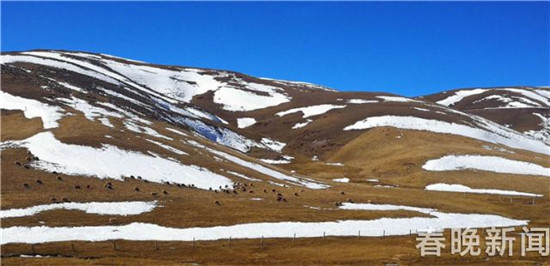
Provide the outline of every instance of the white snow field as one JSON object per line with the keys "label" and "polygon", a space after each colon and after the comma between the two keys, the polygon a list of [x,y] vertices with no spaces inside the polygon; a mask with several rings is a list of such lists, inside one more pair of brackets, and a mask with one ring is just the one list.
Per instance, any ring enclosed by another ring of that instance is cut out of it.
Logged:
{"label": "white snow field", "polygon": [[187,184],[194,184],[197,188],[207,189],[224,185],[232,186],[231,180],[207,169],[192,165],[185,165],[159,157],[154,157],[137,152],[123,150],[111,145],[104,145],[100,148],[62,143],[54,137],[51,132],[42,132],[22,141],[20,145],[25,147],[41,159],[33,162],[31,166],[47,171],[55,171],[70,175],[82,175],[103,178],[121,179],[126,176],[134,175],[153,182],[162,182],[166,181]]}
{"label": "white snow field", "polygon": [[286,145],[287,144],[279,141],[273,140],[269,138],[262,138],[260,141],[261,143],[267,147],[272,150],[280,153],[282,150]]}
{"label": "white snow field", "polygon": [[487,91],[487,89],[475,89],[471,90],[463,90],[455,91],[451,96],[436,102],[439,104],[447,106],[450,106],[458,102],[459,102],[466,97],[483,93]]}
{"label": "white snow field", "polygon": [[156,141],[148,139],[145,139],[145,140],[158,146],[162,148],[170,151],[179,155],[189,155],[189,154],[185,152],[175,148],[169,145]]}
{"label": "white snow field", "polygon": [[440,158],[427,161],[422,167],[423,169],[431,171],[449,171],[466,170],[464,169],[487,171],[499,173],[503,173],[525,175],[529,175],[550,176],[550,168],[546,168],[536,164],[493,156],[471,155],[448,155]]}
{"label": "white snow field", "polygon": [[24,98],[18,96],[14,96],[10,94],[0,90],[0,108],[8,110],[20,110],[24,112],[25,117],[29,119],[37,117],[41,118],[43,125],[44,129],[49,129],[59,127],[57,122],[63,115],[64,110],[56,106],[51,106],[35,100]]}
{"label": "white snow field", "polygon": [[431,191],[452,192],[474,193],[483,194],[509,195],[514,196],[540,197],[544,196],[543,195],[531,193],[513,191],[511,190],[487,189],[474,189],[464,185],[459,184],[455,184],[435,183],[437,184],[432,184],[425,187],[425,190]]}
{"label": "white snow field", "polygon": [[526,150],[544,154],[550,155],[550,146],[546,145],[542,142],[534,139],[481,118],[475,117],[479,120],[474,120],[479,128],[465,125],[437,120],[408,116],[400,116],[386,115],[384,116],[369,117],[344,128],[344,130],[362,130],[377,127],[389,126],[403,129],[418,130],[440,133],[457,135],[475,139],[492,143],[498,143],[513,148]]}
{"label": "white snow field", "polygon": [[290,97],[284,94],[274,87],[267,86],[260,84],[252,84],[255,86],[247,86],[248,89],[252,88],[255,91],[267,93],[269,95],[263,95],[257,94],[251,91],[243,90],[235,87],[227,86],[221,87],[214,92],[213,102],[222,105],[224,110],[231,111],[250,111],[278,105],[290,101]]}
{"label": "white snow field", "polygon": [[237,120],[238,128],[245,128],[250,126],[256,123],[256,120],[253,118],[238,118]]}
{"label": "white snow field", "polygon": [[118,215],[122,216],[133,215],[137,215],[143,213],[152,211],[157,205],[156,201],[147,202],[141,201],[135,201],[131,202],[125,201],[127,202],[87,202],[83,203],[73,202],[59,203],[39,205],[25,208],[10,209],[4,210],[0,210],[0,219],[9,218],[31,216],[42,212],[61,209],[70,210],[75,210],[84,211],[85,213],[103,215]]}
{"label": "white snow field", "polygon": [[300,112],[304,113],[303,114],[302,118],[306,118],[323,114],[333,109],[345,108],[347,106],[345,105],[344,105],[322,104],[320,105],[316,105],[305,107],[295,108],[284,111],[282,111],[275,114],[280,117],[293,113]]}
{"label": "white snow field", "polygon": [[384,102],[420,102],[418,101],[413,99],[397,96],[376,96],[376,97],[384,100]]}
{"label": "white snow field", "polygon": [[292,128],[292,129],[296,129],[301,128],[306,126],[314,120],[308,119],[304,122],[302,123],[296,123]]}
{"label": "white snow field", "polygon": [[351,99],[347,100],[347,103],[350,104],[360,104],[373,103],[377,103],[380,101],[374,100],[358,99]]}
{"label": "white snow field", "polygon": [[220,151],[214,150],[210,148],[203,147],[211,153],[219,156],[227,160],[244,167],[252,170],[261,174],[266,175],[273,178],[286,181],[294,184],[299,185],[305,186],[312,189],[324,189],[330,186],[323,184],[311,181],[305,178],[299,178],[287,175],[272,169],[256,163],[246,161],[237,157]]}
{"label": "white snow field", "polygon": [[45,226],[30,227],[16,226],[2,229],[2,235],[1,244],[16,243],[40,243],[62,241],[102,241],[118,239],[141,241],[153,240],[162,241],[180,241],[232,239],[272,238],[292,238],[294,235],[299,238],[330,236],[358,236],[371,237],[399,235],[406,235],[412,232],[450,228],[467,228],[506,227],[527,225],[528,221],[511,219],[495,215],[479,214],[441,213],[430,209],[389,205],[364,207],[359,204],[354,204],[355,210],[384,209],[391,210],[413,208],[412,210],[428,213],[433,217],[391,218],[383,218],[371,220],[349,220],[318,222],[278,222],[252,223],[223,226],[187,228],[173,228],[144,223],[134,223],[118,226],[49,227]]}
{"label": "white snow field", "polygon": [[413,211],[428,214],[430,214],[437,211],[435,209],[415,207],[405,206],[400,205],[382,204],[360,203],[351,203],[345,202],[338,208],[346,210],[367,210],[386,211],[402,210]]}

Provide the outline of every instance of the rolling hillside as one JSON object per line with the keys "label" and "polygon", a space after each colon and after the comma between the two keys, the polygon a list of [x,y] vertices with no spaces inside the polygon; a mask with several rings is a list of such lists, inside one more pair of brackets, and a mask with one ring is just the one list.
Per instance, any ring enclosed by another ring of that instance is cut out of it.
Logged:
{"label": "rolling hillside", "polygon": [[[2,171],[1,204],[3,261],[14,263],[41,263],[40,259],[21,260],[20,254],[61,256],[47,259],[58,264],[87,263],[85,258],[94,257],[101,264],[127,262],[146,257],[140,250],[154,246],[158,254],[147,258],[158,264],[187,263],[223,264],[292,263],[412,263],[419,260],[412,233],[431,228],[446,229],[457,227],[550,226],[550,194],[550,89],[539,87],[481,88],[456,90],[415,98],[383,93],[343,92],[315,84],[253,77],[237,72],[189,67],[156,65],[102,54],[65,51],[37,50],[33,51],[4,53],[1,58],[1,127]],[[517,259],[526,263],[541,262],[543,258],[531,255]],[[284,249],[285,243],[295,238],[297,253]],[[444,261],[451,264],[458,263],[461,258],[447,255]],[[326,235],[331,238],[328,245],[314,241]],[[113,240],[120,242],[122,253],[110,247]],[[206,248],[194,253],[195,240]],[[249,243],[261,238],[262,249]],[[233,254],[231,258],[212,256],[220,253]],[[483,264],[482,257],[467,259]],[[373,247],[371,251],[361,250],[365,246]]]}

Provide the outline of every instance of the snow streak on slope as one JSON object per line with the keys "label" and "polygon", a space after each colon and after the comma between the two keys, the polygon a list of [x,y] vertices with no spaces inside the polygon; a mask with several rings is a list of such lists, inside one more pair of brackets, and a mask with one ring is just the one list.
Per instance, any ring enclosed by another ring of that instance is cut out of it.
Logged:
{"label": "snow streak on slope", "polygon": [[546,168],[539,165],[528,162],[519,161],[493,156],[471,155],[448,155],[441,158],[427,161],[422,167],[423,169],[431,171],[453,171],[469,169],[474,170],[490,171],[491,172],[527,175],[531,175],[550,176],[550,168]]}
{"label": "snow streak on slope", "polygon": [[484,119],[478,118],[477,123],[481,128],[476,128],[460,124],[442,121],[409,116],[399,116],[385,115],[387,116],[369,117],[344,128],[344,130],[361,130],[370,128],[387,126],[405,129],[416,130],[420,130],[438,133],[453,134],[488,142],[501,144],[513,148],[527,150],[539,153],[550,154],[550,147],[541,142],[531,138],[512,130],[508,129]]}
{"label": "snow streak on slope", "polygon": [[237,120],[238,128],[245,128],[250,126],[256,123],[256,120],[253,118],[238,118]]}
{"label": "snow streak on slope", "polygon": [[0,91],[0,100],[1,104],[0,108],[8,110],[20,110],[24,112],[25,117],[30,119],[36,117],[40,117],[42,120],[44,128],[47,129],[58,127],[57,121],[63,116],[62,109],[56,106],[52,106],[35,100],[14,96],[6,92]]}
{"label": "snow streak on slope", "polygon": [[119,226],[50,227],[43,226],[35,227],[27,227],[19,226],[2,229],[3,236],[0,244],[17,243],[41,243],[61,241],[104,241],[118,239],[141,241],[153,240],[164,241],[179,241],[235,239],[270,238],[291,238],[295,236],[299,238],[304,238],[328,236],[356,236],[359,230],[364,237],[373,237],[397,235],[407,235],[411,232],[449,228],[466,228],[505,227],[526,225],[528,221],[511,219],[495,215],[481,214],[467,214],[431,212],[434,217],[388,218],[383,218],[372,220],[350,220],[319,222],[273,222],[240,224],[225,226],[185,228],[175,228],[165,227],[153,224],[135,223]]}
{"label": "snow streak on slope", "polygon": [[474,89],[470,90],[462,90],[454,92],[454,94],[442,100],[436,102],[439,104],[447,106],[450,106],[458,102],[459,102],[466,97],[482,93],[488,90],[486,89]]}
{"label": "snow streak on slope", "polygon": [[194,184],[197,188],[207,189],[224,185],[232,186],[231,180],[225,177],[200,167],[192,165],[185,165],[169,160],[158,157],[154,157],[137,152],[122,150],[115,146],[105,145],[99,149],[91,147],[60,143],[51,132],[42,132],[19,143],[30,150],[34,155],[39,157],[40,161],[34,161],[31,166],[47,171],[55,171],[70,175],[82,175],[106,178],[121,179],[126,176],[140,176],[145,180],[156,182],[173,182],[183,184]]}
{"label": "snow streak on slope", "polygon": [[280,116],[284,116],[292,113],[301,112],[303,113],[303,118],[307,118],[312,116],[316,116],[322,114],[323,114],[333,109],[345,108],[347,106],[345,105],[344,105],[322,104],[321,105],[317,105],[305,107],[297,108],[290,109],[286,111],[279,112],[275,115]]}
{"label": "snow streak on slope", "polygon": [[234,163],[250,169],[254,171],[271,177],[277,179],[286,181],[291,183],[300,185],[305,186],[312,189],[321,189],[328,188],[328,185],[317,183],[303,178],[299,178],[287,175],[264,166],[256,163],[246,161],[235,156],[219,151],[204,147],[211,153],[215,154],[230,161]]}
{"label": "snow streak on slope", "polygon": [[458,184],[452,184],[436,183],[438,184],[433,184],[426,186],[425,190],[431,191],[454,192],[474,193],[483,194],[509,195],[516,196],[540,197],[543,195],[537,194],[529,193],[513,191],[509,190],[489,189],[474,189],[467,186],[462,185]]}
{"label": "snow streak on slope", "polygon": [[123,216],[132,215],[137,215],[143,213],[152,211],[156,206],[156,201],[147,202],[139,201],[134,201],[132,202],[87,202],[83,203],[73,202],[59,203],[40,205],[24,208],[1,210],[0,213],[0,218],[4,219],[7,218],[31,216],[42,212],[61,209],[83,211],[90,214],[109,215],[119,215]]}

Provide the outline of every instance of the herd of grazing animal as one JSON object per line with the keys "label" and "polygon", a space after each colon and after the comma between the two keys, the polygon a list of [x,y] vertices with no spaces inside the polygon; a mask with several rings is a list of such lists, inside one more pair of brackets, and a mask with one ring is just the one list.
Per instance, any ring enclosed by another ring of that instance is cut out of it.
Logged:
{"label": "herd of grazing animal", "polygon": [[[218,193],[234,194],[245,193],[254,194],[254,184],[245,182],[234,182],[232,188],[227,185],[223,187],[221,186],[217,189],[209,188],[209,190]],[[40,159],[29,152],[27,152],[26,161],[27,163],[22,163],[16,160],[15,165],[23,167],[26,169],[30,169],[30,163]],[[271,188],[271,193],[276,193],[276,202],[287,202],[287,198],[280,192],[278,192],[275,188]],[[164,184],[171,186],[174,185],[180,188],[189,188],[194,189],[197,187],[193,184],[189,184],[189,185],[177,183],[171,183],[165,180]],[[123,180],[138,180],[149,184],[149,181],[139,176],[130,175],[129,177],[124,177]],[[60,201],[55,197],[51,197],[50,202],[70,202],[66,197],[62,197]],[[103,187],[109,190],[114,190],[113,182],[106,182]],[[63,177],[59,175],[55,170],[51,173],[55,175],[58,181],[64,181]],[[44,185],[43,181],[37,178],[34,182],[38,185]],[[161,193],[155,192],[150,192],[151,196],[157,197]],[[72,187],[77,190],[82,190],[81,186],[77,184]],[[27,183],[23,183],[23,187],[27,189],[32,187]],[[140,188],[136,186],[133,190],[136,192],[141,192]],[[162,194],[167,196],[169,194],[167,190],[162,190]],[[336,207],[342,206],[342,202],[335,202]],[[217,205],[221,205],[221,201],[217,200],[213,203]],[[298,192],[294,192],[294,197],[301,197]],[[93,186],[89,185],[86,185],[86,189],[91,190]],[[263,189],[263,193],[267,194],[269,190],[267,189]],[[343,190],[338,194],[347,195]],[[350,197],[347,201],[353,203],[353,201]],[[304,193],[303,188],[299,192]]]}

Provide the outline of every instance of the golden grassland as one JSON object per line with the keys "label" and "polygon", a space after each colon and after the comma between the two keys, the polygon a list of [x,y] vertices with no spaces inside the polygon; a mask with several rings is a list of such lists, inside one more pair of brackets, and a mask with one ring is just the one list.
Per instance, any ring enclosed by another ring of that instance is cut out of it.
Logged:
{"label": "golden grassland", "polygon": [[[57,180],[57,175],[34,169],[25,169],[16,165],[15,161],[25,162],[26,148],[2,150],[1,171],[1,209],[17,208],[50,203],[52,197],[59,199],[64,197],[75,202],[102,201],[157,200],[162,207],[141,215],[116,217],[116,223],[146,222],[172,227],[197,227],[255,222],[294,221],[308,221],[312,222],[354,219],[374,219],[384,217],[411,217],[428,215],[409,211],[349,211],[336,209],[335,203],[348,201],[393,204],[432,208],[445,212],[478,213],[494,214],[516,219],[530,220],[529,226],[550,226],[550,179],[543,177],[489,173],[477,171],[428,172],[421,169],[424,162],[450,153],[492,155],[533,162],[549,168],[550,162],[547,156],[516,150],[514,154],[482,149],[484,143],[461,137],[389,128],[368,130],[327,158],[317,161],[296,152],[293,164],[281,165],[281,171],[295,170],[299,174],[309,176],[330,185],[330,189],[316,190],[293,186],[279,187],[262,181],[253,183],[254,193],[227,194],[134,180],[103,180],[91,177],[60,175],[64,181]],[[2,263],[8,265],[61,265],[94,264],[98,265],[141,264],[171,265],[180,264],[380,264],[390,263],[409,264],[548,264],[547,259],[531,254],[520,258],[518,242],[514,258],[462,257],[450,254],[447,247],[440,258],[420,258],[413,235],[394,237],[335,237],[303,239],[264,239],[237,240],[201,241],[194,244],[187,242],[116,241],[117,251],[112,241],[94,242],[59,242],[33,245],[23,244],[2,245]],[[61,142],[99,147],[99,143],[112,144],[128,150],[149,151],[176,158],[187,164],[196,164],[222,174],[220,168],[264,180],[278,181],[226,161],[216,161],[211,155],[184,142],[192,139],[213,148],[249,160],[256,160],[191,135],[185,137],[168,131],[165,123],[156,123],[151,127],[164,135],[172,137],[174,141],[155,139],[190,154],[177,155],[144,140],[150,136],[113,130],[77,115],[64,117],[60,122],[61,127],[51,130]],[[113,216],[92,215],[77,211],[55,210],[26,217],[2,219],[2,227],[21,226],[64,226],[107,225]],[[458,183],[477,188],[496,188],[543,194],[543,198],[536,198],[534,205],[531,198],[480,194],[471,194],[425,191],[424,186],[434,183]],[[23,139],[41,131],[40,119],[26,119],[21,112],[2,113],[2,141]],[[61,255],[62,257],[38,258],[20,258],[7,255],[32,254],[32,247],[40,255]],[[287,203],[278,202],[272,188],[287,198]],[[332,178],[350,177],[350,183],[332,182]],[[118,130],[123,128],[122,120],[110,119]],[[343,163],[347,166],[326,165],[327,161]],[[114,190],[104,188],[105,182],[112,182]],[[366,182],[370,178],[380,179],[379,183]],[[390,188],[375,186],[378,184],[394,186]],[[44,185],[35,184],[39,178]],[[150,192],[157,192],[160,196],[153,196]],[[234,177],[235,181],[248,182]],[[29,184],[30,188],[23,187],[23,183]],[[321,207],[320,211],[309,207]],[[74,189],[78,184],[83,189]]]}

